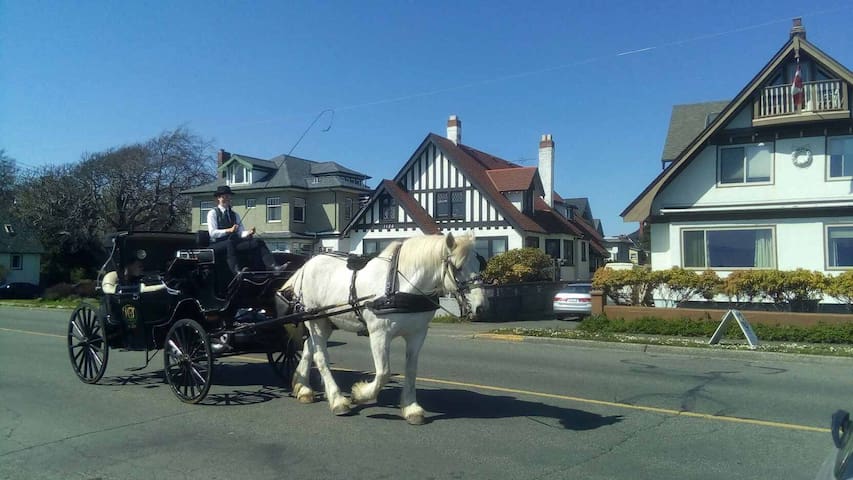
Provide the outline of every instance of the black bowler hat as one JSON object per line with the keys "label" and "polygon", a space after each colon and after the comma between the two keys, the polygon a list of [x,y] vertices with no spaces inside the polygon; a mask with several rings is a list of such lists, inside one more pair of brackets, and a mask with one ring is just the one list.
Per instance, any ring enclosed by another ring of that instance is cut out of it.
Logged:
{"label": "black bowler hat", "polygon": [[233,193],[229,186],[225,185],[221,186],[219,186],[216,190],[214,194],[214,197],[218,197],[225,194],[233,195]]}

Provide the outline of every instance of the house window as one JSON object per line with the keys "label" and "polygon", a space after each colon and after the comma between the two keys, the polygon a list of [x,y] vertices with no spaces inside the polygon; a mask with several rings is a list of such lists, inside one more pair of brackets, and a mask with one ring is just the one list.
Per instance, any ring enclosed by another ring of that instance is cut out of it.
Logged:
{"label": "house window", "polygon": [[525,238],[525,247],[530,248],[539,248],[540,242],[540,241],[539,237],[530,236]]}
{"label": "house window", "polygon": [[248,168],[239,163],[236,162],[228,167],[227,177],[230,184],[244,184],[251,183],[251,169]]}
{"label": "house window", "polygon": [[246,208],[254,208],[256,205],[256,199],[254,198],[247,198],[246,201]]}
{"label": "house window", "polygon": [[304,198],[293,197],[293,222],[305,222],[305,216],[306,204]]}
{"label": "house window", "polygon": [[827,264],[829,268],[849,268],[853,267],[853,226],[828,226],[826,230],[827,248]]}
{"label": "house window", "polygon": [[465,195],[463,190],[454,190],[452,191],[437,192],[435,198],[435,206],[436,218],[464,219],[465,215]]}
{"label": "house window", "polygon": [[588,249],[588,243],[582,240],[581,245],[581,259],[582,263],[587,261]]}
{"label": "house window", "polygon": [[828,142],[829,162],[829,177],[834,178],[853,177],[853,136],[844,137],[830,138]]}
{"label": "house window", "polygon": [[316,176],[315,175],[312,179],[312,184],[319,184],[320,182],[320,177]]}
{"label": "house window", "polygon": [[475,240],[475,252],[488,260],[495,256],[507,251],[508,238],[506,237],[482,238],[478,237]]}
{"label": "house window", "polygon": [[573,266],[575,264],[574,257],[575,247],[574,240],[563,240],[563,257],[562,257],[565,261],[564,263],[569,266]]}
{"label": "house window", "polygon": [[267,222],[281,222],[281,204],[280,197],[267,197],[266,202],[267,206],[266,213],[266,218]]}
{"label": "house window", "polygon": [[207,225],[207,221],[208,213],[215,206],[213,201],[201,201],[200,204],[200,225]]}
{"label": "house window", "polygon": [[386,222],[392,222],[396,221],[396,206],[390,196],[385,196],[380,199],[379,204],[379,213],[381,221]]}
{"label": "house window", "polygon": [[346,198],[344,202],[344,220],[347,221],[351,219],[353,215],[353,207],[354,203],[352,198]]}
{"label": "house window", "polygon": [[556,239],[545,239],[545,253],[552,257],[552,259],[560,259],[560,240]]}
{"label": "house window", "polygon": [[682,231],[682,265],[686,268],[775,268],[775,253],[774,232],[772,228],[750,228],[748,229],[686,230]]}
{"label": "house window", "polygon": [[11,254],[11,262],[10,262],[12,271],[13,270],[22,270],[23,266],[22,255],[13,254],[12,256]]}
{"label": "house window", "polygon": [[719,165],[718,172],[720,184],[737,184],[770,182],[771,178],[773,151],[771,145],[760,143],[760,144],[731,147],[721,147],[719,151]]}
{"label": "house window", "polygon": [[266,240],[265,242],[269,249],[274,252],[290,252],[289,247],[289,242],[285,241]]}
{"label": "house window", "polygon": [[394,240],[392,239],[365,239],[363,242],[363,254],[370,254],[379,253],[389,246]]}

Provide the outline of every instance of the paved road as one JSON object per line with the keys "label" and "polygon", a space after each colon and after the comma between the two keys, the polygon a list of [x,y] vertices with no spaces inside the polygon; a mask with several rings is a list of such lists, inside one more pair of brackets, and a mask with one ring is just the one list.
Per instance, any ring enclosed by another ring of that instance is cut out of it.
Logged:
{"label": "paved road", "polygon": [[[3,308],[0,312],[0,478],[88,479],[303,478],[617,479],[812,478],[831,447],[827,419],[836,408],[852,408],[848,377],[853,360],[770,355],[709,356],[707,352],[665,350],[644,352],[634,348],[590,348],[574,342],[506,342],[471,338],[473,333],[494,327],[486,324],[433,326],[422,355],[419,397],[431,423],[415,428],[399,419],[396,403],[399,387],[390,385],[375,405],[364,406],[348,417],[333,417],[324,403],[300,406],[275,380],[264,363],[253,357],[231,359],[217,366],[214,385],[205,405],[191,406],[178,403],[160,377],[161,356],[145,371],[128,371],[144,361],[141,352],[111,352],[107,374],[100,385],[89,386],[77,381],[68,362],[64,337],[67,312]],[[366,338],[337,333],[331,354],[344,390],[370,367]],[[402,369],[402,344],[397,344],[392,359],[392,368]]]}

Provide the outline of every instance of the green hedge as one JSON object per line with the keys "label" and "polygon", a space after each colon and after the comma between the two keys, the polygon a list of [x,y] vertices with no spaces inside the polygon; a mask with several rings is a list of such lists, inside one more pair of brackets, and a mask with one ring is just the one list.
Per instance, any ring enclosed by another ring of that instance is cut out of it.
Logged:
{"label": "green hedge", "polygon": [[[655,317],[643,317],[635,320],[613,319],[600,315],[586,318],[578,325],[579,330],[591,333],[619,333],[661,335],[685,337],[711,337],[720,322],[686,319],[668,320]],[[780,325],[771,326],[762,324],[751,325],[760,341],[769,341],[834,344],[853,344],[853,321],[845,324],[819,324],[811,327]],[[733,321],[725,334],[726,338],[743,338],[742,332]]]}

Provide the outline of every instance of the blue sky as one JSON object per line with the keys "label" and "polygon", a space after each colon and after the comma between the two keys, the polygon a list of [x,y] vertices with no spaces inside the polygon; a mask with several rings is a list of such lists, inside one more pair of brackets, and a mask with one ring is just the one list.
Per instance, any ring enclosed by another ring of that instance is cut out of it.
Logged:
{"label": "blue sky", "polygon": [[[658,173],[672,105],[732,98],[787,41],[792,18],[801,15],[810,41],[849,68],[853,68],[853,3],[848,0],[802,1],[661,1],[651,2],[578,0],[547,2],[440,1],[334,2],[213,1],[53,2],[0,0],[0,146],[23,167],[74,162],[84,154],[143,140],[183,125],[228,151],[266,158],[288,152],[312,160],[337,162],[371,176],[370,186],[393,176],[430,131],[444,136],[447,117],[454,113],[463,120],[463,143],[523,165],[535,165],[540,134],[551,133],[556,143],[555,189],[564,197],[587,197],[608,235],[631,232],[637,225],[623,223],[619,214]],[[295,143],[319,113],[328,108],[335,114],[325,113],[294,149]]]}

